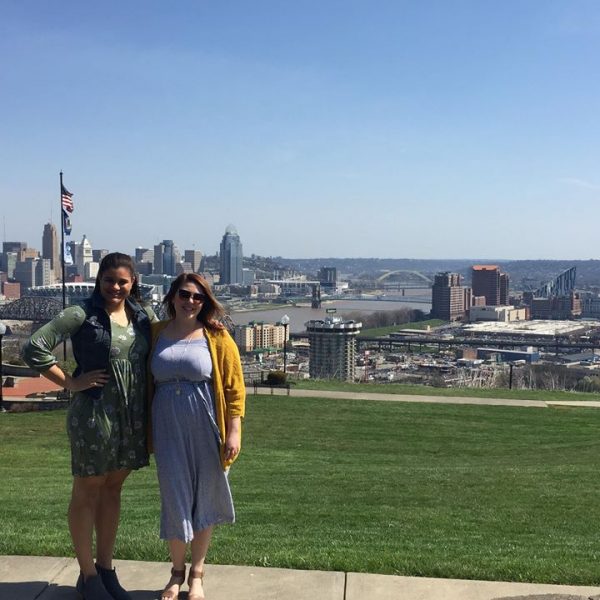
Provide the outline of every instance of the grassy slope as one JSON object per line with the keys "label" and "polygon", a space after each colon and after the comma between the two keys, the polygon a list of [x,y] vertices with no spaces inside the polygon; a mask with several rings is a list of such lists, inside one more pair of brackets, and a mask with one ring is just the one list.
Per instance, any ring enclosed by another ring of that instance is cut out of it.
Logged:
{"label": "grassy slope", "polygon": [[372,337],[385,336],[393,332],[397,332],[403,329],[420,329],[425,330],[428,326],[437,327],[447,322],[439,319],[429,319],[429,320],[405,323],[405,324],[375,328],[363,329],[358,336],[362,337]]}
{"label": "grassy slope", "polygon": [[[585,584],[599,583],[600,538],[595,531],[600,515],[596,484],[600,451],[600,411],[589,409],[538,409],[367,402],[259,396],[249,398],[243,455],[230,473],[239,523],[218,528],[208,560],[213,562],[451,577],[540,581]],[[71,554],[65,519],[70,483],[67,444],[63,429],[64,412],[0,415],[1,444],[0,449],[0,554]],[[123,517],[117,547],[119,558],[165,560],[168,551],[157,538],[159,506],[153,467],[136,472],[125,485]]]}

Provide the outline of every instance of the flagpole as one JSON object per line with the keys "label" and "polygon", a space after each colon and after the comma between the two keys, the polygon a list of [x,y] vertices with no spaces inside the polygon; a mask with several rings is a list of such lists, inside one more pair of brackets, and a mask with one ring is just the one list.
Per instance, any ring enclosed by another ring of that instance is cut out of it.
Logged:
{"label": "flagpole", "polygon": [[[60,170],[60,189],[59,193],[60,203],[60,211],[59,211],[61,226],[61,259],[62,281],[62,308],[65,309],[66,305],[66,288],[65,265],[64,229],[64,225],[65,217],[63,209],[62,190],[63,192],[63,172]],[[63,343],[63,358],[65,362],[67,360],[66,339]]]}

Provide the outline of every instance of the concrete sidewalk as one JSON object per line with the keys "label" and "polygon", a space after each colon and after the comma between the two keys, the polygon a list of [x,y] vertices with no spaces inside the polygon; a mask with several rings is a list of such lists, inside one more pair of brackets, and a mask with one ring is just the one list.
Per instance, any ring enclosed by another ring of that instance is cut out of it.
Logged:
{"label": "concrete sidewalk", "polygon": [[[207,600],[332,600],[577,600],[600,599],[600,587],[586,587],[405,577],[352,573],[292,570],[271,568],[206,565],[205,591]],[[79,572],[76,560],[69,558],[0,556],[0,600],[74,600],[80,597],[73,588]],[[121,581],[134,600],[156,600],[169,577],[170,564],[132,561],[116,561],[115,565]],[[180,597],[185,600],[188,594],[182,593]]]}
{"label": "concrete sidewalk", "polygon": [[419,395],[411,395],[387,393],[315,390],[277,388],[258,386],[256,391],[263,395],[270,395],[315,398],[326,398],[348,400],[368,400],[394,402],[402,402],[471,405],[490,406],[501,406],[524,407],[547,408],[551,406],[562,406],[600,408],[600,401],[575,401],[563,400],[553,401],[518,399],[447,396]]}

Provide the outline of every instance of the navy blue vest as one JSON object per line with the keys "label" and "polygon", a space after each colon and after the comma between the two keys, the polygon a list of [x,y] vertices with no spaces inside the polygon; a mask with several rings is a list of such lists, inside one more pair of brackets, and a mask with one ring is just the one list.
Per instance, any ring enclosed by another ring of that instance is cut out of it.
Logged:
{"label": "navy blue vest", "polygon": [[[71,338],[73,353],[77,366],[73,374],[74,377],[93,370],[102,369],[110,371],[111,333],[110,318],[104,307],[105,303],[100,293],[94,292],[92,296],[84,303],[83,307],[86,317],[80,328]],[[143,335],[147,342],[149,349],[151,345],[151,329],[150,320],[145,310],[131,298],[127,298],[126,303],[132,317],[132,324],[137,334]],[[92,398],[98,399],[103,391],[101,387],[84,389],[85,394]]]}

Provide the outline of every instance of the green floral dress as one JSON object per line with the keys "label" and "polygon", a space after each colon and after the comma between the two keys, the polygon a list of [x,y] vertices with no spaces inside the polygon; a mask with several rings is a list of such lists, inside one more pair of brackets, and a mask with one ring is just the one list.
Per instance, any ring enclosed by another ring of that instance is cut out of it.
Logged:
{"label": "green floral dress", "polygon": [[[111,321],[110,377],[98,399],[94,399],[82,392],[75,393],[67,414],[67,430],[70,437],[73,475],[82,477],[100,475],[121,469],[138,469],[149,464],[146,440],[147,411],[146,386],[146,363],[150,349],[146,340],[131,324],[123,326]],[[36,331],[24,349],[24,356],[27,364],[42,372],[57,362],[52,350],[66,338],[76,333],[85,319],[85,311],[77,305],[64,310],[53,320]],[[146,308],[151,320],[156,320],[155,315]]]}

